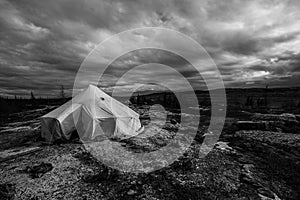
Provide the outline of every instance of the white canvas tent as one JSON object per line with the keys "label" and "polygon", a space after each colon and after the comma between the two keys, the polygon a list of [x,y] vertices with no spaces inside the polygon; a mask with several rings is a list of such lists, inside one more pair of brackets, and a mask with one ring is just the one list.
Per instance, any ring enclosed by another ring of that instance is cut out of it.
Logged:
{"label": "white canvas tent", "polygon": [[76,129],[81,139],[86,138],[94,140],[96,138],[107,138],[116,136],[119,137],[127,137],[134,136],[140,133],[143,128],[141,125],[138,114],[125,105],[114,99],[102,91],[97,86],[90,85],[87,89],[80,93],[71,100],[49,113],[41,117],[41,136],[48,142],[53,142],[59,139],[62,140],[69,140],[73,131]]}

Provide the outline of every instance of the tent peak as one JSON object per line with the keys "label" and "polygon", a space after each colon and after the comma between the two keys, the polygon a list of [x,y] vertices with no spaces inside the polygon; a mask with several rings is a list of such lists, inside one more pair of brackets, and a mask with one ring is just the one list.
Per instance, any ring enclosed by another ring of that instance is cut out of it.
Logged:
{"label": "tent peak", "polygon": [[100,90],[101,91],[101,89],[100,89],[95,85],[89,84],[89,86],[84,90],[87,91],[96,91]]}
{"label": "tent peak", "polygon": [[90,84],[89,84],[88,88],[98,88],[96,85]]}

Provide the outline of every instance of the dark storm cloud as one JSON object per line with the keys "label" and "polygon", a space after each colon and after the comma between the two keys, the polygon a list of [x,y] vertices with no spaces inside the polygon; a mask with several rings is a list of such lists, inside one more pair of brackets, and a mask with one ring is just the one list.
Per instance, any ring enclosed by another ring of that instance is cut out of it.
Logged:
{"label": "dark storm cloud", "polygon": [[222,45],[224,50],[227,51],[234,53],[239,54],[249,55],[254,54],[278,44],[288,42],[296,39],[300,35],[299,32],[292,32],[294,33],[289,33],[285,35],[283,35],[272,37],[265,37],[255,38],[255,36],[245,33],[236,33],[225,39],[227,40],[222,43]]}
{"label": "dark storm cloud", "polygon": [[[138,66],[144,65],[150,63],[157,63],[168,66],[180,73],[187,79],[193,78],[197,77],[198,79],[202,79],[198,71],[185,59],[179,55],[174,53],[163,50],[153,49],[140,49],[142,50],[137,50],[129,53],[119,58],[109,66],[105,73],[112,75],[121,76],[128,71],[133,69]],[[139,83],[151,83],[151,74],[156,72],[152,69],[150,64],[148,68],[149,69],[148,76],[144,76],[144,80],[142,79],[138,79],[142,82]],[[160,70],[156,76],[160,76]],[[139,74],[136,75],[139,76]]]}
{"label": "dark storm cloud", "polygon": [[[255,0],[251,1],[235,0],[222,1],[216,0],[160,0],[156,1],[136,0],[125,1],[117,0],[91,0],[87,1],[77,0],[55,0],[51,1],[35,0],[28,1],[22,0],[0,0],[0,72],[1,94],[14,94],[29,93],[31,89],[44,95],[50,95],[62,84],[71,89],[75,76],[80,64],[87,55],[97,44],[113,34],[132,28],[151,26],[165,27],[177,30],[192,37],[206,48],[217,64],[227,86],[242,86],[246,82],[254,82],[259,83],[269,79],[277,86],[294,84],[299,85],[296,81],[298,76],[300,61],[299,57],[300,49],[299,29],[300,25],[299,2],[295,0]],[[124,71],[139,65],[152,62],[172,66],[183,74],[188,79],[197,81],[199,76],[184,59],[161,51],[141,51],[117,59],[108,71],[111,80]],[[132,77],[139,81],[150,81],[145,72],[138,72],[136,76]],[[165,75],[160,75],[158,69],[153,69],[153,73],[159,78],[165,78]],[[111,85],[108,77],[105,83],[107,86]],[[123,82],[120,86],[127,86]],[[215,76],[211,75],[212,81]]]}

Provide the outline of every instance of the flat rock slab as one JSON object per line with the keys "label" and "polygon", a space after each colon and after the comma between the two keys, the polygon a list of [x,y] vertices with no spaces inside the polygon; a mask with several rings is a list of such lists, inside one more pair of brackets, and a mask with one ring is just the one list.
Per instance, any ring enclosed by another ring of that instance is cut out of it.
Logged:
{"label": "flat rock slab", "polygon": [[41,147],[36,146],[34,147],[21,147],[12,149],[8,149],[0,152],[0,162],[7,160],[8,160],[21,156],[32,153],[38,151],[42,149]]}

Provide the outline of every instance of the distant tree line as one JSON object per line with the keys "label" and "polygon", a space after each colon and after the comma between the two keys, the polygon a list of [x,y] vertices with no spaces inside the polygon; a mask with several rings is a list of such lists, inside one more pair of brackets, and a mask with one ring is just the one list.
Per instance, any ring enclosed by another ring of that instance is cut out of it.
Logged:
{"label": "distant tree line", "polygon": [[148,105],[159,104],[165,107],[166,108],[180,109],[180,105],[175,95],[176,94],[174,94],[170,92],[166,92],[164,93],[159,93],[144,95],[136,94],[138,95],[133,95],[130,100],[133,104],[142,105]]}
{"label": "distant tree line", "polygon": [[257,107],[258,108],[266,107],[268,106],[268,102],[266,98],[262,98],[260,97],[255,99],[253,98],[254,97],[248,96],[245,103],[245,106],[253,108]]}
{"label": "distant tree line", "polygon": [[0,115],[4,115],[17,112],[21,112],[25,110],[43,107],[43,106],[48,105],[60,105],[64,103],[69,100],[71,99],[66,97],[64,90],[64,86],[63,85],[60,87],[60,91],[56,98],[42,97],[43,96],[36,97],[36,96],[33,91],[30,91],[29,97],[24,97],[16,95],[12,96],[0,96]]}

